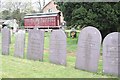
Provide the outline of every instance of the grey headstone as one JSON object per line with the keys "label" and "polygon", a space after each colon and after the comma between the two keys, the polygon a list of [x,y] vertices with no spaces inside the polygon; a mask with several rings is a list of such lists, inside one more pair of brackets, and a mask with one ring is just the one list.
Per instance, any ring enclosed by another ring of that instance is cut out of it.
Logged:
{"label": "grey headstone", "polygon": [[43,61],[44,45],[44,31],[40,30],[37,30],[37,28],[34,29],[29,31],[28,42],[28,47],[27,54],[27,58],[33,60],[38,60]]}
{"label": "grey headstone", "polygon": [[89,26],[85,28],[81,30],[81,31],[79,35],[78,45],[76,57],[76,61],[75,68],[88,71],[93,72],[97,72],[99,59],[100,55],[100,48],[102,37],[101,39],[101,34],[98,29],[97,29],[93,27]]}
{"label": "grey headstone", "polygon": [[9,28],[5,27],[2,29],[2,54],[5,55],[9,55],[9,51],[10,41],[10,32]]}
{"label": "grey headstone", "polygon": [[66,63],[66,54],[67,56],[66,52],[67,54],[66,49],[66,44],[67,46],[66,40],[66,36],[63,30],[53,30],[51,34],[50,41],[50,53],[49,58],[51,63],[62,65],[64,65],[65,67]]}
{"label": "grey headstone", "polygon": [[2,52],[2,48],[1,50],[2,44],[2,35],[0,31],[0,55]]}
{"label": "grey headstone", "polygon": [[118,37],[119,34],[120,36],[120,33],[116,32],[115,32],[108,34],[105,38],[103,42],[103,72],[108,74],[117,75],[118,76],[119,75],[120,77],[120,71],[119,73],[120,67],[120,50],[119,52],[120,47],[120,43]]}
{"label": "grey headstone", "polygon": [[[118,57],[119,57],[118,62],[120,62],[120,31],[118,35],[118,44],[119,46],[118,46]],[[120,74],[120,65],[118,65],[118,74]],[[118,75],[120,77],[120,75]],[[120,64],[120,63],[119,64]]]}
{"label": "grey headstone", "polygon": [[24,53],[25,41],[25,32],[23,30],[19,30],[17,34],[16,32],[15,45],[15,49],[14,56],[17,57],[23,58],[24,57]]}

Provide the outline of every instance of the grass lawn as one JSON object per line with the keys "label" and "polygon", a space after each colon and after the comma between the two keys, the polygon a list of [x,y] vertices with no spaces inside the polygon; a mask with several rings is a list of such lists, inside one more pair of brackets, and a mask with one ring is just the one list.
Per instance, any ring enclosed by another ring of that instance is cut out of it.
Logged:
{"label": "grass lawn", "polygon": [[[66,66],[57,65],[50,63],[48,59],[49,57],[49,38],[50,34],[49,33],[45,33],[44,51],[44,60],[43,62],[30,60],[27,60],[26,57],[23,59],[17,58],[13,56],[14,50],[14,43],[15,39],[14,36],[12,36],[10,48],[10,54],[9,56],[1,55],[0,54],[0,59],[3,59],[1,60],[0,61],[2,61],[2,66],[0,66],[0,76],[4,78],[112,78],[113,76],[103,74],[102,69],[102,57],[100,58],[99,63],[98,71],[97,73],[93,73],[85,71],[79,70],[74,68],[75,64],[75,60],[76,60],[75,56],[77,45],[77,39],[73,39],[69,38],[67,40],[67,66],[65,67]],[[26,56],[27,45],[26,45],[25,46],[25,54]],[[28,34],[26,34],[26,43],[27,44],[27,40]]]}

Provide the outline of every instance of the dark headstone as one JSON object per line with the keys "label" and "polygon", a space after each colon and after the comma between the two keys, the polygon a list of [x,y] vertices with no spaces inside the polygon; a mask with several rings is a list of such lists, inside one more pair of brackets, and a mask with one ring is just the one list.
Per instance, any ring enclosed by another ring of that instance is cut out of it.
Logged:
{"label": "dark headstone", "polygon": [[24,53],[25,41],[25,32],[21,30],[19,31],[17,32],[19,33],[16,33],[15,48],[14,56],[22,58],[24,57]]}
{"label": "dark headstone", "polygon": [[44,31],[38,30],[36,28],[34,29],[29,31],[28,42],[28,47],[27,54],[27,58],[33,60],[38,60],[43,61],[43,57],[44,47]]}
{"label": "dark headstone", "polygon": [[118,76],[119,75],[120,76],[119,70],[120,68],[120,53],[119,48],[120,50],[120,45],[118,37],[118,33],[120,36],[120,33],[116,32],[114,32],[109,34],[105,37],[105,38],[103,42],[103,72],[108,74],[117,75]]}
{"label": "dark headstone", "polygon": [[101,35],[98,29],[97,29],[93,27],[89,26],[81,30],[80,35],[79,33],[78,47],[76,57],[76,61],[75,68],[82,70],[84,70],[92,72],[97,72],[99,59],[100,55],[100,51],[101,39],[102,41]]}
{"label": "dark headstone", "polygon": [[10,39],[10,32],[9,28],[5,27],[2,29],[2,54],[5,55],[9,55],[9,51]]}
{"label": "dark headstone", "polygon": [[51,63],[62,65],[64,65],[65,67],[66,63],[66,54],[67,56],[66,51],[66,43],[67,45],[66,40],[66,36],[64,32],[65,31],[59,30],[53,30],[51,34],[50,41],[50,53],[49,58]]}

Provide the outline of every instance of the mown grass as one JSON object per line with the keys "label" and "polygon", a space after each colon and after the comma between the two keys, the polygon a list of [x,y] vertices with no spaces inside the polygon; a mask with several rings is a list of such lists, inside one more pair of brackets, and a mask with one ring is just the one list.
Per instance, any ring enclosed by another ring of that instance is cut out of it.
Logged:
{"label": "mown grass", "polygon": [[[45,33],[44,51],[44,60],[43,62],[39,61],[28,60],[27,61],[26,56],[24,58],[24,59],[14,57],[14,44],[15,38],[16,37],[12,36],[10,48],[10,54],[9,56],[1,55],[0,54],[0,58],[2,58],[2,66],[1,65],[0,68],[2,67],[2,71],[1,69],[0,72],[0,76],[4,78],[113,78],[113,76],[103,74],[102,69],[102,56],[100,59],[99,64],[98,71],[97,73],[93,73],[85,71],[79,70],[74,68],[75,64],[75,60],[76,60],[75,56],[77,45],[77,38],[75,39],[68,38],[67,41],[68,45],[67,43],[67,66],[62,66],[53,64],[49,62],[49,41],[50,33]],[[27,50],[28,34],[26,34],[26,40],[25,51],[25,56],[26,54]]]}

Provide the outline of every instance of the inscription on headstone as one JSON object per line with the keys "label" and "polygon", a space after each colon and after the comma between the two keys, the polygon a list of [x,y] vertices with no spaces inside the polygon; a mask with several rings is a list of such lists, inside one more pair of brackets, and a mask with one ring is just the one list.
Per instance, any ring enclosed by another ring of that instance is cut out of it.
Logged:
{"label": "inscription on headstone", "polygon": [[34,29],[29,31],[28,45],[27,56],[28,59],[34,60],[38,60],[43,61],[43,57],[44,47],[44,31],[41,30],[37,30],[36,28]]}
{"label": "inscription on headstone", "polygon": [[78,45],[76,57],[76,61],[75,68],[79,69],[93,72],[97,72],[98,67],[98,63],[100,54],[100,50],[101,40],[102,40],[100,32],[96,28],[89,26],[87,27],[82,30],[81,31],[79,35]]}
{"label": "inscription on headstone", "polygon": [[6,27],[5,26],[2,30],[2,54],[5,55],[9,55],[9,50],[10,38],[10,30]]}
{"label": "inscription on headstone", "polygon": [[67,46],[66,40],[66,36],[64,32],[65,31],[59,30],[53,30],[51,34],[50,41],[50,53],[49,58],[51,63],[62,65],[64,65],[65,67],[66,63],[66,54],[67,56],[66,52],[67,54],[66,49],[66,44]]}
{"label": "inscription on headstone", "polygon": [[22,58],[24,57],[24,53],[25,41],[25,31],[21,30],[19,30],[18,33],[16,33],[15,48],[14,56]]}
{"label": "inscription on headstone", "polygon": [[120,45],[118,37],[119,34],[120,36],[120,33],[116,32],[114,32],[109,34],[105,37],[105,38],[103,42],[103,69],[104,73],[116,75],[118,76],[119,75],[120,76],[119,70],[120,68],[120,53],[119,48],[120,50]]}

